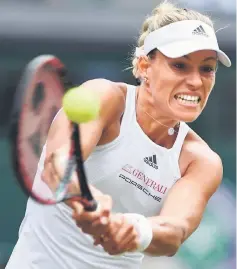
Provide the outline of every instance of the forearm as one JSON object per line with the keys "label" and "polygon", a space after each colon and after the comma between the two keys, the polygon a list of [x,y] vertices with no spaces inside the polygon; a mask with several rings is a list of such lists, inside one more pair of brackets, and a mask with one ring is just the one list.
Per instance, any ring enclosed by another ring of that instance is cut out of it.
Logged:
{"label": "forearm", "polygon": [[152,241],[148,247],[144,252],[150,255],[159,256],[173,256],[177,251],[184,240],[185,240],[187,233],[186,223],[172,219],[161,217],[150,217],[152,218],[148,218],[152,227],[153,235]]}

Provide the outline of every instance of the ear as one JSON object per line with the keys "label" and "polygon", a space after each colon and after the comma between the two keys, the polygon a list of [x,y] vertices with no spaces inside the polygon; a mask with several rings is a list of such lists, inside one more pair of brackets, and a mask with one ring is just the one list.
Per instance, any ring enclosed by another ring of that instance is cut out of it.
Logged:
{"label": "ear", "polygon": [[139,74],[141,78],[143,78],[147,77],[147,71],[150,66],[150,64],[149,60],[147,56],[143,56],[139,58],[138,61],[137,66],[138,70],[138,74]]}

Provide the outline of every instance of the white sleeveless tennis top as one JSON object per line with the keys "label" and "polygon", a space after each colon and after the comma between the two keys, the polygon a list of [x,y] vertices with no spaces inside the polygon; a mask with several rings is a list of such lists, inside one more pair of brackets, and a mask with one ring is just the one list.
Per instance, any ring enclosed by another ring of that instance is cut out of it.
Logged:
{"label": "white sleeveless tennis top", "polygon": [[[111,195],[113,199],[113,211],[124,213],[138,213],[147,216],[158,215],[167,194],[172,185],[181,177],[178,162],[181,149],[189,128],[185,123],[181,123],[176,141],[171,149],[164,148],[151,141],[143,132],[136,120],[135,105],[135,87],[129,84],[126,99],[126,106],[121,125],[120,135],[111,143],[101,146],[97,146],[85,163],[88,179],[92,184],[103,192]],[[111,256],[103,251],[101,246],[93,246],[93,241],[90,236],[83,233],[75,224],[71,217],[72,210],[63,203],[53,206],[42,206],[29,199],[25,215],[19,231],[19,238],[6,269],[13,269],[19,268],[30,269],[131,269],[139,269],[142,262],[143,253],[128,253],[118,256]],[[42,170],[44,158],[44,151],[39,164],[38,177]]]}

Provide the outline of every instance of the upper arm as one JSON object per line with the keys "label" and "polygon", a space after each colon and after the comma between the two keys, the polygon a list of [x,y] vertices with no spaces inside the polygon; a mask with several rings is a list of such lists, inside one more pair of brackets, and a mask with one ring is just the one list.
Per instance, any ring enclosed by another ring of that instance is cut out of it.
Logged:
{"label": "upper arm", "polygon": [[217,189],[221,182],[223,170],[220,157],[215,153],[210,150],[208,150],[194,160],[189,166],[184,176],[173,186],[168,195],[160,214],[160,217],[171,217],[183,225],[184,235],[183,241],[184,240],[193,233],[200,223],[207,204],[210,198]]}
{"label": "upper arm", "polygon": [[[124,95],[119,86],[112,82],[106,80],[100,79],[95,79],[87,82],[83,84],[87,89],[99,95],[101,105],[99,114],[98,118],[94,120],[87,123],[80,124],[81,146],[84,160],[87,159],[90,154],[98,143],[101,137],[103,130],[114,121],[119,120],[120,117],[124,109]],[[71,132],[70,127],[70,123],[65,114],[62,108],[54,120],[51,126],[48,134],[47,143],[47,153],[48,157],[52,152],[64,147],[66,152],[68,149],[70,140]]]}

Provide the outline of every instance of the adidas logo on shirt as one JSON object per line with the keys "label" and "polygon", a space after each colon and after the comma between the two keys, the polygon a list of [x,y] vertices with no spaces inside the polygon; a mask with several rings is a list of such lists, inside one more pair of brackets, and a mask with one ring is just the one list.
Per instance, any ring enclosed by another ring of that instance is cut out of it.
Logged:
{"label": "adidas logo on shirt", "polygon": [[158,169],[156,157],[156,155],[152,155],[154,156],[146,157],[144,158],[144,162],[155,169]]}
{"label": "adidas logo on shirt", "polygon": [[208,36],[204,29],[202,25],[201,25],[194,30],[193,31],[192,33],[195,35],[202,35],[208,37]]}

